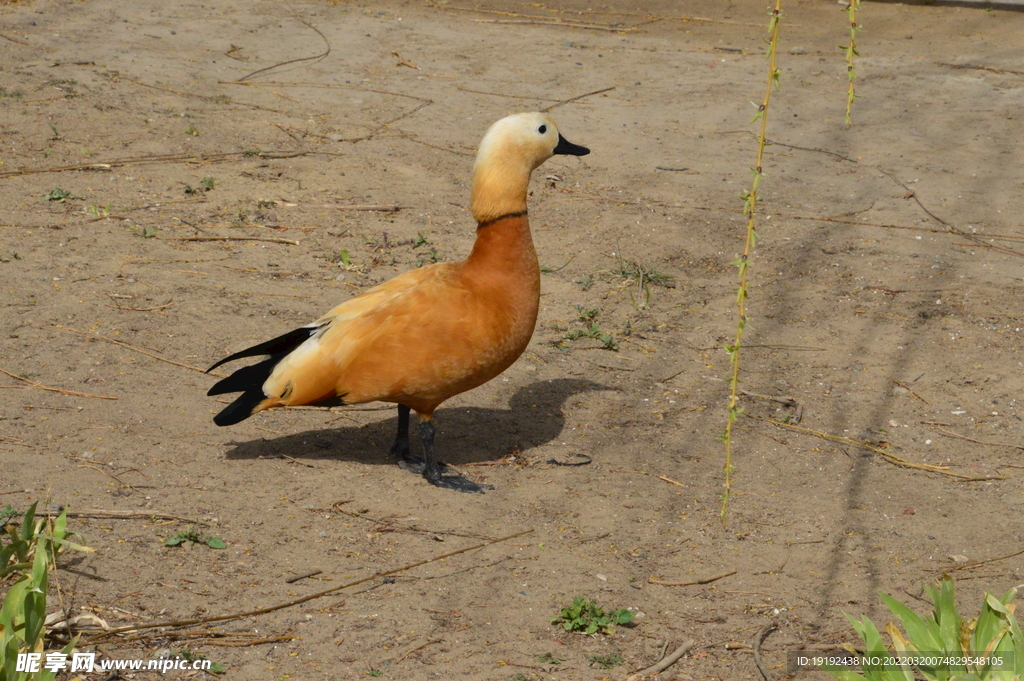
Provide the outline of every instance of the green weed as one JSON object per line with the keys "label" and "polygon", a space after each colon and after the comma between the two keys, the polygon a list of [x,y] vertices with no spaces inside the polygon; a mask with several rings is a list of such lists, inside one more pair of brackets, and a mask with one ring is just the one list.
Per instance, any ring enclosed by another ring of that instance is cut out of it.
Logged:
{"label": "green weed", "polygon": [[75,196],[70,192],[60,188],[54,188],[42,196],[48,201],[64,202],[68,200],[77,199],[82,199],[82,197]]}
{"label": "green weed", "polygon": [[[825,666],[824,670],[842,681],[911,681],[916,678],[913,669],[930,681],[1008,681],[1021,678],[1024,668],[1024,636],[1015,616],[1015,605],[1011,603],[1017,592],[1013,587],[1001,597],[986,593],[980,612],[976,618],[964,620],[956,609],[954,579],[944,574],[937,589],[926,585],[925,589],[933,608],[931,615],[923,618],[899,601],[883,593],[881,597],[888,608],[901,622],[905,635],[890,621],[884,629],[891,639],[896,656],[886,647],[877,628],[865,614],[859,620],[847,614],[847,618],[863,641],[866,657],[879,657],[879,664],[864,666],[862,673],[836,666]],[[893,658],[914,656],[922,653],[921,658],[943,663],[930,666],[919,664],[914,667],[885,663]],[[959,658],[983,657],[1002,658],[1005,664],[947,664]]]}
{"label": "green weed", "polygon": [[204,177],[200,182],[200,186],[203,191],[206,192],[213,190],[215,185],[215,178],[211,177]]}
{"label": "green weed", "polygon": [[573,255],[564,263],[560,267],[552,268],[544,266],[540,266],[540,271],[543,273],[552,273],[557,272],[565,268],[569,264],[570,264],[575,257],[575,255]]}
{"label": "green weed", "polygon": [[[49,571],[56,568],[57,557],[65,549],[87,552],[95,550],[70,540],[77,535],[67,530],[66,510],[55,519],[35,518],[37,503],[33,503],[20,519],[20,528],[11,521],[18,515],[8,504],[0,513],[4,526],[0,536],[0,581],[11,583],[0,607],[0,679],[7,681],[52,681],[57,672],[43,668],[38,671],[18,671],[17,666],[18,653],[42,653],[45,648],[46,631],[45,626]],[[76,635],[60,652],[69,656],[79,641]]]}
{"label": "green weed", "polygon": [[87,214],[102,218],[110,216],[111,208],[109,202],[106,206],[102,206],[94,202],[86,209]]}
{"label": "green weed", "polygon": [[617,653],[612,652],[606,655],[592,655],[587,658],[591,666],[597,665],[600,669],[611,669],[623,663],[624,659]]}
{"label": "green weed", "polygon": [[168,547],[180,545],[187,541],[194,543],[199,543],[204,544],[214,549],[222,549],[226,548],[226,543],[220,538],[204,535],[196,528],[189,528],[185,530],[180,530],[173,536],[164,540],[163,544]]}
{"label": "green weed", "polygon": [[619,347],[613,336],[601,329],[599,324],[595,319],[599,312],[595,309],[585,309],[581,306],[577,306],[578,320],[584,323],[584,329],[571,329],[565,333],[563,337],[554,344],[560,348],[567,351],[562,344],[565,341],[571,341],[583,338],[591,338],[601,342],[603,349],[617,351]]}
{"label": "green weed", "polygon": [[562,609],[559,615],[551,619],[551,624],[562,624],[566,631],[590,634],[598,633],[611,634],[615,626],[630,623],[634,618],[634,612],[624,609],[607,612],[591,599],[580,596],[575,596],[571,605]]}
{"label": "green weed", "polygon": [[199,129],[196,127],[194,123],[190,123],[188,127],[184,132],[184,134],[192,136],[198,136],[200,133]]}
{"label": "green weed", "polygon": [[[203,653],[198,653],[186,647],[173,653],[174,658],[182,659],[188,662],[194,662],[198,660],[209,660]],[[208,672],[216,674],[223,674],[226,670],[225,665],[219,663],[212,662]]]}
{"label": "green weed", "polygon": [[543,664],[547,664],[556,665],[566,660],[556,658],[549,652],[547,652],[542,655],[538,656],[537,661]]}

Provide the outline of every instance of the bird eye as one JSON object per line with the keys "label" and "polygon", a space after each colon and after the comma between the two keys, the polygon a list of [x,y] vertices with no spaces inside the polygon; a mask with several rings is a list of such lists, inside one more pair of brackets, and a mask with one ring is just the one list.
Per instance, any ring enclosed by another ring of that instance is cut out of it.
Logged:
{"label": "bird eye", "polygon": [[538,132],[541,134],[545,134],[547,130],[547,129],[546,125],[542,125],[538,128]]}

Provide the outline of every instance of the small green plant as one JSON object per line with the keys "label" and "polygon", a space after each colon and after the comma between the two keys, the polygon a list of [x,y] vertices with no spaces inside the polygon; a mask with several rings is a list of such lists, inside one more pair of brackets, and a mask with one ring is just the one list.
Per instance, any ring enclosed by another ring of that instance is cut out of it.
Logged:
{"label": "small green plant", "polygon": [[[173,658],[182,659],[188,662],[193,663],[199,660],[209,660],[206,656],[201,653],[196,652],[187,647],[173,653]],[[208,671],[215,674],[223,674],[226,670],[225,665],[219,663],[211,662]]]}
{"label": "small green plant", "polygon": [[[869,658],[879,657],[879,664],[864,666],[862,673],[836,666],[823,668],[840,681],[914,681],[913,669],[930,681],[1009,681],[1019,679],[1024,671],[1024,636],[1015,616],[1015,605],[1011,603],[1017,591],[1013,587],[1001,597],[987,593],[977,618],[964,620],[956,609],[954,581],[944,574],[937,588],[926,585],[925,589],[934,609],[930,617],[922,617],[899,601],[883,593],[881,597],[890,611],[900,619],[905,635],[891,621],[883,628],[891,639],[895,655],[888,650],[873,622],[865,615],[859,620],[847,614],[847,618],[864,642],[865,656]],[[885,664],[894,658],[910,658],[920,656],[922,663],[942,661],[934,666],[919,664],[912,668],[908,665]],[[948,662],[982,657],[1003,659],[1003,664],[948,664]]]}
{"label": "small green plant", "polygon": [[148,239],[156,237],[158,233],[156,229],[149,227],[142,226],[138,228],[138,233],[143,239]]}
{"label": "small green plant", "polygon": [[624,659],[617,653],[612,652],[606,655],[592,655],[587,658],[591,666],[597,666],[602,669],[611,669],[623,663]]}
{"label": "small green plant", "polygon": [[220,538],[204,535],[196,528],[192,527],[184,530],[180,530],[173,536],[164,540],[163,544],[168,547],[182,545],[185,541],[204,544],[214,549],[222,549],[226,548],[226,543]]}
{"label": "small green plant", "polygon": [[[67,530],[66,510],[54,519],[43,518],[37,519],[35,515],[37,504],[33,504],[21,517],[19,529],[10,521],[18,515],[8,504],[0,513],[4,527],[0,537],[0,583],[10,583],[0,608],[0,679],[7,681],[52,681],[57,672],[41,668],[37,671],[21,671],[17,665],[19,653],[44,653],[46,635],[45,626],[49,572],[56,567],[57,556],[65,549],[87,552],[94,550],[71,541],[76,534]],[[79,641],[77,635],[59,651],[69,656]]]}
{"label": "small green plant", "polygon": [[607,612],[591,599],[581,596],[575,596],[571,605],[562,609],[559,615],[551,619],[551,624],[562,624],[566,631],[590,634],[598,633],[611,634],[615,626],[630,623],[634,618],[634,612],[624,609]]}
{"label": "small green plant", "polygon": [[367,672],[369,676],[374,677],[378,677],[383,675],[383,674],[382,670],[376,668],[372,668]]}
{"label": "small green plant", "polygon": [[431,263],[429,264],[440,262],[440,257],[436,247],[431,246],[427,257],[418,259],[416,263],[417,267],[421,267],[426,264]]}
{"label": "small green plant", "polygon": [[215,183],[215,178],[211,177],[204,177],[200,182],[200,187],[204,192],[208,192],[214,189]]}
{"label": "small green plant", "polygon": [[86,209],[87,214],[102,218],[110,216],[111,210],[111,206],[108,202],[107,206],[102,206],[94,202]]}
{"label": "small green plant", "polygon": [[13,261],[22,259],[19,253],[9,250],[5,250],[3,254],[0,257],[0,263],[5,263]]}
{"label": "small green plant", "polygon": [[360,269],[357,266],[353,265],[349,251],[346,249],[339,249],[327,257],[328,262],[335,264],[339,264],[347,271],[356,271]]}
{"label": "small green plant", "polygon": [[417,248],[428,245],[429,241],[427,239],[422,233],[418,233],[416,237],[413,239],[412,244],[413,248]]}
{"label": "small green plant", "polygon": [[507,681],[528,681],[527,677],[522,673],[517,673],[511,677],[505,680]]}
{"label": "small green plant", "polygon": [[540,268],[540,272],[549,274],[557,272],[563,269],[570,264],[575,257],[575,255],[573,255],[564,263],[560,266],[554,268],[541,265]]}
{"label": "small green plant", "polygon": [[666,287],[673,283],[675,277],[660,272],[653,268],[648,268],[636,261],[631,261],[619,258],[617,268],[607,271],[610,275],[627,281],[636,282],[639,288],[643,288],[646,283]]}
{"label": "small green plant", "polygon": [[590,289],[593,285],[594,281],[594,277],[591,273],[575,281],[579,286],[582,291],[586,291]]}
{"label": "small green plant", "polygon": [[184,132],[184,134],[192,136],[197,136],[200,134],[199,130],[194,123],[190,123],[188,127]]}
{"label": "small green plant", "polygon": [[75,196],[70,192],[61,188],[54,188],[42,196],[48,201],[64,202],[68,200],[77,199],[82,199],[82,197]]}
{"label": "small green plant", "polygon": [[5,98],[20,99],[23,97],[23,93],[20,91],[8,91],[4,88],[0,88],[0,98]]}
{"label": "small green plant", "polygon": [[597,309],[585,309],[581,306],[577,306],[578,320],[584,323],[584,329],[572,329],[566,332],[561,340],[554,344],[563,349],[562,342],[576,340],[582,338],[591,338],[601,342],[603,349],[617,351],[619,347],[616,341],[610,334],[603,331],[595,319],[599,312]]}
{"label": "small green plant", "polygon": [[195,188],[190,185],[186,184],[184,188],[184,193],[188,195],[194,195],[199,193],[199,189]]}
{"label": "small green plant", "polygon": [[551,652],[547,652],[542,655],[538,656],[537,661],[543,664],[548,664],[555,665],[559,664],[565,660],[563,659],[559,659],[554,657]]}

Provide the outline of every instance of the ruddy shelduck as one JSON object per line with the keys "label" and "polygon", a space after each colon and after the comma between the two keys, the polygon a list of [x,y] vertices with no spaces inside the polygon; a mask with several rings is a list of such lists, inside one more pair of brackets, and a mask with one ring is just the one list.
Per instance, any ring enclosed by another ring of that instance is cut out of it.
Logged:
{"label": "ruddy shelduck", "polygon": [[[213,419],[218,426],[232,425],[268,408],[330,402],[348,404],[382,401],[398,404],[398,433],[391,452],[401,467],[422,474],[430,484],[455,491],[481,493],[491,487],[455,474],[435,457],[433,413],[445,400],[488,382],[509,367],[527,347],[536,325],[540,294],[540,271],[527,217],[527,191],[531,172],[555,154],[586,156],[590,149],[565,141],[551,118],[539,112],[508,116],[492,125],[481,142],[475,163],[471,198],[473,215],[478,224],[472,253],[463,262],[431,264],[405,273],[342,303],[311,324],[226,357],[209,369],[240,358],[269,355],[268,359],[239,369],[213,386],[207,394],[243,393]],[[420,459],[409,453],[409,412],[417,412],[424,456]]]}

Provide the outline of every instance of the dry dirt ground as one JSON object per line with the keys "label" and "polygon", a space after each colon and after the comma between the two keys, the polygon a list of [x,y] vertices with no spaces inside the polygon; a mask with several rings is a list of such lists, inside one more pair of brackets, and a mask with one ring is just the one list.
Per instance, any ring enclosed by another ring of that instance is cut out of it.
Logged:
{"label": "dry dirt ground", "polygon": [[[145,658],[186,648],[224,665],[233,679],[622,679],[688,638],[697,645],[661,679],[760,679],[750,646],[762,625],[779,622],[762,647],[766,664],[779,679],[792,649],[821,650],[856,639],[842,613],[887,618],[876,591],[890,592],[924,612],[920,585],[953,568],[967,615],[984,593],[1024,582],[1020,557],[969,565],[1021,551],[1024,500],[1021,327],[1024,184],[1024,13],[868,3],[862,8],[853,125],[845,126],[847,18],[833,1],[786,2],[781,39],[781,88],[772,102],[757,246],[752,262],[743,387],[756,395],[790,397],[798,406],[747,396],[746,415],[794,423],[839,441],[743,416],[737,424],[734,490],[726,526],[719,522],[728,359],[722,347],[735,333],[736,258],[746,232],[738,194],[750,184],[755,152],[751,104],[765,92],[765,2],[528,3],[158,2],[26,0],[0,4],[0,270],[4,372],[0,416],[0,501],[21,509],[37,499],[81,513],[71,524],[97,552],[66,561],[60,577],[72,613],[93,612],[114,627],[222,615],[270,606],[513,534],[531,532],[266,614],[227,621],[192,639],[166,629],[106,640],[98,649],[114,658]],[[467,207],[473,148],[491,122],[511,112],[550,107],[567,138],[594,150],[587,158],[554,158],[535,173],[529,210],[544,272],[541,317],[532,345],[505,375],[438,410],[438,446],[444,459],[497,489],[479,497],[434,488],[387,460],[397,416],[392,406],[275,411],[222,430],[210,421],[222,406],[201,369],[227,354],[309,322],[342,299],[426,261],[465,258],[475,234]],[[577,594],[636,612],[636,622],[605,637],[567,633],[549,622]],[[165,547],[163,540],[191,527],[228,545]],[[619,346],[570,335],[593,322]],[[942,473],[896,465],[890,457],[947,467]],[[692,587],[652,583],[706,578],[735,573]],[[624,663],[605,670],[590,658],[614,654]],[[352,205],[399,206],[396,212],[349,210]],[[95,510],[128,512],[128,519],[96,518]]]}

